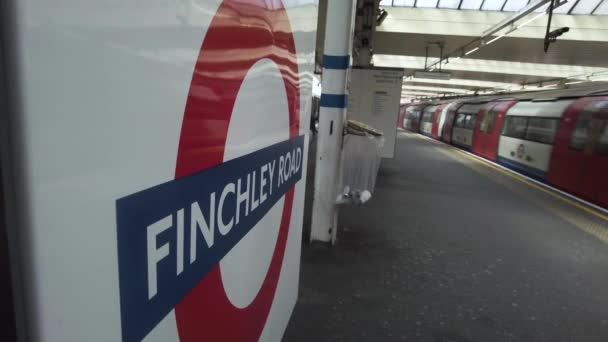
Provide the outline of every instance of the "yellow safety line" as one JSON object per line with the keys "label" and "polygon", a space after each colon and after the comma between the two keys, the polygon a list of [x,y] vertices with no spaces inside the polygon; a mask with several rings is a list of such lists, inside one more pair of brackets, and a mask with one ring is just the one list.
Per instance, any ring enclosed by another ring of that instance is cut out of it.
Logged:
{"label": "yellow safety line", "polygon": [[[445,144],[441,144],[469,158],[478,162],[483,165],[487,166],[523,183],[563,201],[596,217],[608,222],[608,216],[589,207],[577,202],[558,193],[534,183],[526,179],[513,171],[502,169],[480,158],[472,156],[451,145]],[[417,134],[414,135],[420,139],[429,140]],[[442,143],[434,140],[430,140],[437,143]]]}

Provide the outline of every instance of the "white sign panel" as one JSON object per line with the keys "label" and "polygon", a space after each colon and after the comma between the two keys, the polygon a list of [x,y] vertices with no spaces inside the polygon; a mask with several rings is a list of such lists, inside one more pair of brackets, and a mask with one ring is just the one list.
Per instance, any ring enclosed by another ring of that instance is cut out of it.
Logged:
{"label": "white sign panel", "polygon": [[152,342],[243,341],[280,341],[297,298],[308,137],[318,7],[316,1],[252,1],[230,0],[184,1],[3,0],[13,12],[0,12],[8,28],[2,48],[8,58],[11,97],[20,107],[0,114],[3,123],[10,121],[13,140],[0,146],[11,146],[10,158],[2,160],[2,168],[12,169],[18,218],[11,246],[20,256],[14,266],[22,276],[18,303],[27,303],[19,320],[30,341]]}
{"label": "white sign panel", "polygon": [[401,94],[403,71],[402,69],[385,68],[373,68],[369,69],[353,69],[350,81],[350,89],[348,109],[348,118],[365,123],[384,133],[384,145],[382,151],[382,157],[389,158],[394,157],[395,142]]}

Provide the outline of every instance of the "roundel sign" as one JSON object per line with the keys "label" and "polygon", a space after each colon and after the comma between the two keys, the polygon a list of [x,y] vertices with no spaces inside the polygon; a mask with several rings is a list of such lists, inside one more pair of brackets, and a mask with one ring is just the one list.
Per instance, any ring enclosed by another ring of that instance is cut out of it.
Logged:
{"label": "roundel sign", "polygon": [[246,341],[259,339],[272,306],[286,249],[294,197],[294,186],[302,178],[304,138],[299,135],[299,82],[295,43],[285,8],[280,0],[223,0],[209,26],[196,62],[185,107],[176,160],[175,179],[117,200],[117,229],[122,333],[123,341],[141,341],[174,309],[180,341]]}

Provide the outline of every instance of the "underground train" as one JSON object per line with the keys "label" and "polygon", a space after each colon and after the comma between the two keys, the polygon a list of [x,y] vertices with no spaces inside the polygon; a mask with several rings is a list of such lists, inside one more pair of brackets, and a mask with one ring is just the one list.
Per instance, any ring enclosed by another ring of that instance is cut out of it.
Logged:
{"label": "underground train", "polygon": [[608,87],[595,86],[503,96],[480,97],[439,102],[411,104],[406,108],[403,120],[403,128],[425,135],[465,150],[602,207],[608,208]]}

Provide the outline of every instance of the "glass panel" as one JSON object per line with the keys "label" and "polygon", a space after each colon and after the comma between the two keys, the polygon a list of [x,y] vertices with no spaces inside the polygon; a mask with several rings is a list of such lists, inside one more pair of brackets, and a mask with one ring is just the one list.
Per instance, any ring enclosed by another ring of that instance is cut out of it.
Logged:
{"label": "glass panel", "polygon": [[560,14],[564,14],[568,13],[568,12],[576,2],[576,0],[568,0],[566,4],[564,4],[556,9],[555,8],[554,13]]}
{"label": "glass panel", "polygon": [[492,108],[484,113],[481,119],[480,126],[480,131],[483,132],[488,133],[492,133],[494,128],[495,119],[497,112],[495,109],[498,105],[493,105]]}
{"label": "glass panel", "polygon": [[486,0],[483,2],[482,9],[483,10],[489,10],[496,11],[500,11],[503,5],[505,0]]}
{"label": "glass panel", "polygon": [[405,7],[413,7],[414,3],[414,0],[394,0],[393,2],[393,6],[398,7],[398,6]]}
{"label": "glass panel", "polygon": [[508,0],[503,10],[506,11],[518,11],[520,10],[528,4],[528,0]]}
{"label": "glass panel", "polygon": [[454,126],[457,127],[464,127],[466,116],[465,114],[458,114],[458,115],[455,122]]}
{"label": "glass panel", "polygon": [[438,0],[417,0],[416,5],[416,7],[423,8],[435,8],[437,5]]}
{"label": "glass panel", "polygon": [[503,135],[505,136],[522,139],[525,137],[528,120],[528,118],[524,117],[508,116],[506,119],[503,131]]}
{"label": "glass panel", "polygon": [[483,132],[487,132],[487,124],[490,113],[486,111],[485,111],[481,113],[480,131]]}
{"label": "glass panel", "polygon": [[392,4],[392,0],[381,0],[379,4],[381,6],[391,6]]}
{"label": "glass panel", "polygon": [[575,129],[571,138],[570,144],[570,148],[581,151],[585,148],[589,135],[589,130],[592,116],[590,112],[584,112],[579,115],[579,117],[577,121]]}
{"label": "glass panel", "polygon": [[577,5],[573,8],[572,14],[576,14],[589,15],[593,10],[600,2],[602,0],[580,0]]}
{"label": "glass panel", "polygon": [[463,0],[461,7],[461,9],[473,9],[478,10],[480,7],[482,3],[482,0]]}
{"label": "glass panel", "polygon": [[595,12],[594,15],[608,15],[608,1],[604,1]]}
{"label": "glass panel", "polygon": [[473,129],[475,125],[477,115],[467,115],[467,117],[465,121],[465,128],[469,129]]}
{"label": "glass panel", "polygon": [[534,141],[546,144],[553,144],[556,132],[559,125],[559,119],[539,118],[534,117],[529,119],[528,127],[525,138],[527,140]]}
{"label": "glass panel", "polygon": [[439,7],[442,8],[456,9],[458,6],[460,2],[460,0],[440,0]]}
{"label": "glass panel", "polygon": [[488,133],[492,133],[494,129],[496,117],[499,111],[498,108],[501,106],[497,105],[490,110],[488,117],[489,116],[487,125],[487,129],[486,132]]}
{"label": "glass panel", "polygon": [[422,122],[430,122],[432,119],[432,113],[430,112],[424,112],[424,114],[422,118]]}
{"label": "glass panel", "polygon": [[602,120],[603,122],[603,128],[600,135],[599,140],[597,147],[597,150],[598,154],[604,155],[608,155],[608,120]]}

